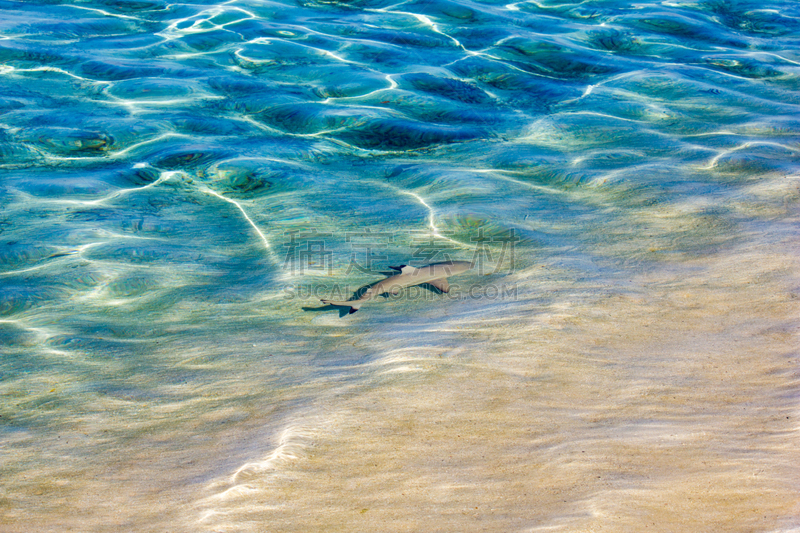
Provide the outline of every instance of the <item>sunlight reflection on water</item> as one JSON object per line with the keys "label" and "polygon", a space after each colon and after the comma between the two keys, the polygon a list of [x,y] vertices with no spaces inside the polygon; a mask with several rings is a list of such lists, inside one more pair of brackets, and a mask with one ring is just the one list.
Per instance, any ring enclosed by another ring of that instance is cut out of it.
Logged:
{"label": "sunlight reflection on water", "polygon": [[[791,2],[659,4],[524,2],[519,3],[251,2],[182,4],[103,2],[0,5],[0,422],[0,522],[4,531],[554,531],[792,531],[797,529],[798,269],[798,62],[794,40],[800,14]],[[317,301],[335,292],[344,299],[394,266],[449,259],[476,261],[476,269],[450,279],[450,294],[419,287],[372,301],[350,317]]]}

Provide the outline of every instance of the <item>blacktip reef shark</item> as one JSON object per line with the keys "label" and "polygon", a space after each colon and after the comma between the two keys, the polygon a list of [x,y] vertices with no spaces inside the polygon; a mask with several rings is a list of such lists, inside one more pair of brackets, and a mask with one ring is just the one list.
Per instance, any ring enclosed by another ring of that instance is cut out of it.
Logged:
{"label": "blacktip reef shark", "polygon": [[459,274],[467,271],[474,267],[474,263],[463,261],[449,261],[427,265],[417,268],[406,265],[391,268],[400,272],[382,280],[368,288],[358,299],[345,301],[338,301],[322,299],[322,303],[337,306],[350,307],[350,314],[354,313],[366,302],[373,298],[387,293],[396,294],[403,288],[427,283],[437,288],[443,293],[448,293],[450,288],[447,277]]}

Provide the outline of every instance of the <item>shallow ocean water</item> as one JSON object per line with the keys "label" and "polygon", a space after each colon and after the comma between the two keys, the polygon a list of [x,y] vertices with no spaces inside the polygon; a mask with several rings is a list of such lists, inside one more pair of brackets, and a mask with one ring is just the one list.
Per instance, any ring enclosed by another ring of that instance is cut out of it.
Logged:
{"label": "shallow ocean water", "polygon": [[[800,531],[798,444],[800,265],[800,10],[794,1],[576,2],[331,1],[190,3],[96,1],[0,2],[0,474],[0,524],[2,531],[350,531]],[[345,298],[396,264],[420,265],[446,259],[475,261],[475,269],[452,279],[449,295],[418,287],[365,305],[353,316],[319,304],[320,297]]]}

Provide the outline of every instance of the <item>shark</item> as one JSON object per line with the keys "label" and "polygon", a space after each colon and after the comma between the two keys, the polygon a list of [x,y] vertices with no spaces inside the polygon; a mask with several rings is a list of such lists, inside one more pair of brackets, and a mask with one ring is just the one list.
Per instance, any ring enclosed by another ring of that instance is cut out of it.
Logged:
{"label": "shark", "polygon": [[389,293],[396,294],[404,288],[425,283],[432,285],[444,293],[449,292],[450,288],[447,278],[468,271],[474,267],[474,263],[465,261],[448,261],[422,266],[417,268],[409,265],[402,265],[390,268],[399,272],[380,281],[371,286],[357,299],[341,301],[322,299],[322,303],[335,306],[351,307],[349,313],[353,314],[360,309],[361,305],[377,296]]}

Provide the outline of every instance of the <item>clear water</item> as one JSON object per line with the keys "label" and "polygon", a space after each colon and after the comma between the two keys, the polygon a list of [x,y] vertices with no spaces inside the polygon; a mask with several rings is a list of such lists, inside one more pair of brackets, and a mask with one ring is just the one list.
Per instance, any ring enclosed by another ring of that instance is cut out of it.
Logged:
{"label": "clear water", "polygon": [[[650,2],[244,1],[172,4],[160,1],[0,2],[0,528],[5,532],[56,531],[222,532],[303,531],[796,531],[800,529],[799,406],[800,6],[791,0]],[[389,265],[447,260],[476,260],[476,269],[453,278],[448,296],[422,287],[370,303],[353,316],[319,303],[319,297],[345,296],[380,278]]]}

